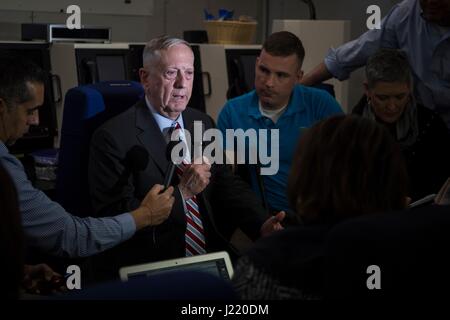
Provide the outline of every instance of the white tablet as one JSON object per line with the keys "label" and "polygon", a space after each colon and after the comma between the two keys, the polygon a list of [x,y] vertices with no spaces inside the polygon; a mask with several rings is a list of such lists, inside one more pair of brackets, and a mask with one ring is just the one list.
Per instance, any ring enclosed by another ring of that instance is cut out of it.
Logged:
{"label": "white tablet", "polygon": [[222,251],[220,252],[210,253],[191,257],[187,257],[156,262],[138,265],[124,267],[119,270],[120,277],[122,281],[126,281],[129,279],[139,277],[147,277],[163,273],[181,271],[196,271],[209,273],[229,281],[233,275],[233,270],[230,258],[227,252]]}

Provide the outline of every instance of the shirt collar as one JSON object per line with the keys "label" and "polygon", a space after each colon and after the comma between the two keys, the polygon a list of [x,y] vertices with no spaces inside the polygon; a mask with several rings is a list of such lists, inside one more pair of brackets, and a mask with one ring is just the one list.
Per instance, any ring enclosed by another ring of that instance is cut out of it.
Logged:
{"label": "shirt collar", "polygon": [[156,111],[156,110],[151,104],[147,97],[145,95],[145,99],[147,106],[152,114],[160,129],[163,134],[167,132],[171,127],[175,126],[175,123],[178,122],[181,128],[184,129],[184,126],[182,114],[181,112],[180,114],[176,120],[173,120],[163,116]]}
{"label": "shirt collar", "polygon": [[[289,102],[286,108],[280,118],[292,115],[299,112],[302,112],[305,108],[304,106],[298,98],[298,94],[296,94],[296,90],[300,90],[300,85],[296,85],[293,89]],[[248,107],[248,116],[258,119],[265,117],[261,113],[259,109],[259,98],[255,89],[252,93],[252,97],[251,102]]]}

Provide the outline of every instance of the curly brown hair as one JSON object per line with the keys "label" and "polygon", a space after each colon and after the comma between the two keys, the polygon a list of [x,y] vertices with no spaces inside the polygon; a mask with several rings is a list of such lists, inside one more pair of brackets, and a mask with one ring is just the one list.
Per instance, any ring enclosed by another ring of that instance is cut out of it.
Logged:
{"label": "curly brown hair", "polygon": [[295,152],[288,184],[288,197],[291,205],[304,223],[315,223],[319,222],[334,223],[349,217],[365,214],[404,208],[406,203],[408,177],[404,161],[399,146],[385,128],[374,121],[360,117],[351,116],[336,116],[319,122],[305,132],[302,136]]}

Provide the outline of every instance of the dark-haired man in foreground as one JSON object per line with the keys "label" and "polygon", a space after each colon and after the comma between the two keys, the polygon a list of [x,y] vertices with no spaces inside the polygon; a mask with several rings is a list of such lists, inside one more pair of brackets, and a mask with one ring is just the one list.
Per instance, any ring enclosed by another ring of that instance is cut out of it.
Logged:
{"label": "dark-haired man in foreground", "polygon": [[147,226],[160,224],[166,220],[174,202],[172,195],[173,187],[161,194],[162,186],[158,185],[153,186],[140,203],[134,210],[107,218],[82,218],[73,216],[57,203],[52,201],[42,192],[34,188],[28,179],[21,163],[18,159],[9,153],[7,146],[12,144],[26,133],[30,125],[39,124],[38,108],[43,104],[45,75],[41,69],[29,61],[11,56],[1,55],[0,60],[0,161],[13,180],[17,191],[23,228],[27,245],[38,249],[42,252],[63,257],[83,257],[90,256],[112,247],[128,239],[138,230]]}

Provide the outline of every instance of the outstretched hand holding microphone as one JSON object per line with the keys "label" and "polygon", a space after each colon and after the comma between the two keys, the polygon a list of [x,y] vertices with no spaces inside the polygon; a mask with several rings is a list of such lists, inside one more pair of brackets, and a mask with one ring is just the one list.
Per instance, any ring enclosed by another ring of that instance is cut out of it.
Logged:
{"label": "outstretched hand holding microphone", "polygon": [[[137,231],[145,227],[159,225],[167,219],[172,209],[173,204],[175,200],[173,195],[174,187],[166,188],[165,187],[156,183],[149,191],[137,209],[132,211],[131,214],[135,222]],[[114,194],[120,192],[132,174],[143,170],[147,167],[148,161],[148,153],[146,149],[141,146],[135,145],[127,152],[124,160],[122,162],[125,168],[117,183],[113,187],[110,192]]]}
{"label": "outstretched hand holding microphone", "polygon": [[164,187],[156,183],[150,190],[142,201],[140,207],[130,213],[135,219],[137,230],[147,226],[153,226],[158,225],[164,222],[168,217],[172,209],[175,200],[172,194],[173,194],[174,188],[170,187],[163,191]]}

